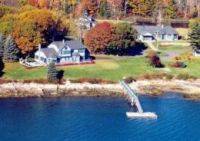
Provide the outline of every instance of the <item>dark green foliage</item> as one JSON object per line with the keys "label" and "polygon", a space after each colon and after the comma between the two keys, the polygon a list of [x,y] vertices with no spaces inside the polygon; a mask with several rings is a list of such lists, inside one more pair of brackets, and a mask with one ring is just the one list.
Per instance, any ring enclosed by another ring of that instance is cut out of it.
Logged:
{"label": "dark green foliage", "polygon": [[2,76],[4,67],[4,64],[2,58],[0,58],[0,76]]}
{"label": "dark green foliage", "polygon": [[64,70],[59,70],[57,74],[57,78],[60,84],[61,82],[62,84],[62,80],[64,76]]}
{"label": "dark green foliage", "polygon": [[114,41],[112,41],[106,49],[106,53],[108,54],[121,55],[128,55],[135,45],[136,35],[137,37],[137,32],[133,29],[131,25],[127,23],[121,23],[116,25],[115,26],[115,34]]}
{"label": "dark green foliage", "polygon": [[14,40],[10,34],[6,39],[4,46],[4,48],[3,59],[8,62],[13,62],[18,60],[19,59],[19,55],[20,51],[17,47],[17,46]]}
{"label": "dark green foliage", "polygon": [[192,47],[193,47],[194,51],[200,51],[200,23],[193,23],[195,24],[191,26],[191,30],[192,30],[190,34],[189,35],[190,42]]}
{"label": "dark green foliage", "polygon": [[102,17],[106,18],[110,17],[110,12],[108,6],[108,4],[106,0],[102,0],[100,3],[99,8],[99,15]]}
{"label": "dark green foliage", "polygon": [[57,70],[54,62],[51,62],[48,66],[47,77],[48,81],[52,83],[54,83],[58,81],[58,71]]}
{"label": "dark green foliage", "polygon": [[0,33],[0,58],[4,57],[3,56],[4,48],[4,43],[5,39],[3,35],[3,34]]}

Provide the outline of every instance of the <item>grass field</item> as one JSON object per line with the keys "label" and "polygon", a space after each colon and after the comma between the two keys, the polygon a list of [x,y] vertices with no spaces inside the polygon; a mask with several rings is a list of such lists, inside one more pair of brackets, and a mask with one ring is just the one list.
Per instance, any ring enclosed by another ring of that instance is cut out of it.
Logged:
{"label": "grass field", "polygon": [[[82,78],[101,78],[101,79],[117,81],[124,77],[133,76],[137,76],[142,75],[148,73],[152,73],[163,72],[163,69],[157,69],[150,66],[147,59],[143,56],[126,57],[110,56],[100,55],[102,56],[96,56],[95,64],[70,66],[60,67],[57,68],[65,71],[65,78],[73,79]],[[192,53],[192,49],[188,46],[173,45],[165,46],[167,45],[159,47],[160,56],[162,61],[165,65],[168,70],[168,73],[177,75],[179,74],[186,73],[193,76],[200,78],[200,59],[187,60],[187,56],[184,61],[187,65],[187,68],[173,68],[169,65],[174,59],[172,56],[171,59],[168,55],[176,53],[177,55],[184,56],[183,54],[187,54]],[[37,79],[46,78],[47,68],[45,67],[31,69],[27,69],[18,63],[6,63],[5,66],[3,78],[8,79],[16,79],[21,80],[26,79]]]}
{"label": "grass field", "polygon": [[[57,69],[61,69],[65,71],[65,78],[72,78],[70,79],[79,78],[100,78],[108,80],[114,80],[114,81],[122,79],[125,76],[135,76],[146,73],[147,72],[153,72],[153,68],[147,63],[144,57],[115,57],[111,56],[111,57],[107,56],[106,58],[98,58],[95,64],[76,66],[72,66],[60,67]],[[18,63],[8,63],[5,65],[5,69],[4,71],[5,73],[3,77],[7,79],[33,79],[46,78],[46,75],[47,69],[44,67],[32,69],[27,69],[22,66]]]}

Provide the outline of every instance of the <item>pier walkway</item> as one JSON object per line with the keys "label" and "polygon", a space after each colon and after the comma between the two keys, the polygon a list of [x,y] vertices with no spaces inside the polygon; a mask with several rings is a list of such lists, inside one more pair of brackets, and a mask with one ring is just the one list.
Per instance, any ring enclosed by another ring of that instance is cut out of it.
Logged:
{"label": "pier walkway", "polygon": [[143,113],[143,110],[138,97],[136,93],[131,89],[129,85],[127,85],[124,81],[120,81],[120,85],[121,84],[128,95],[130,100],[131,100],[131,104],[132,106],[135,105],[139,113]]}
{"label": "pier walkway", "polygon": [[131,89],[131,87],[123,81],[120,81],[120,83],[128,96],[129,100],[130,99],[132,107],[133,106],[135,105],[137,109],[137,112],[128,112],[126,113],[127,117],[132,118],[152,118],[156,119],[157,117],[158,116],[154,113],[150,112],[144,112],[143,110],[137,94],[135,94],[137,93],[132,90],[134,89]]}

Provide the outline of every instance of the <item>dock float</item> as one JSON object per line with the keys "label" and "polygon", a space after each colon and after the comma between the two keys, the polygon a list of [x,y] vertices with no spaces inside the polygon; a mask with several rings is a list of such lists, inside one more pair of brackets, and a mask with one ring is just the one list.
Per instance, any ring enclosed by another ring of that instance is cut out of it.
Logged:
{"label": "dock float", "polygon": [[137,93],[132,90],[134,89],[131,89],[131,87],[123,81],[120,81],[121,86],[122,86],[125,91],[125,95],[126,93],[128,97],[131,102],[131,106],[135,106],[137,110],[137,112],[126,112],[126,116],[129,118],[138,118],[153,119],[157,119],[158,116],[155,113],[151,112],[144,112],[138,97]]}

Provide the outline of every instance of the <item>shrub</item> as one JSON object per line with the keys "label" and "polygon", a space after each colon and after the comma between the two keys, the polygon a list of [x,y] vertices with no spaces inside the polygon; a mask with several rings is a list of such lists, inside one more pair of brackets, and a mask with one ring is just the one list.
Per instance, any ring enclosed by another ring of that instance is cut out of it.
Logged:
{"label": "shrub", "polygon": [[107,80],[100,79],[94,78],[79,78],[81,79],[69,80],[73,83],[85,83],[98,84],[111,84],[115,83],[115,82]]}
{"label": "shrub", "polygon": [[152,51],[150,51],[147,55],[147,57],[149,60],[151,66],[158,68],[163,68],[164,66],[161,62],[160,58],[157,54],[156,52]]}
{"label": "shrub", "polygon": [[124,79],[125,82],[129,84],[137,80],[135,79],[137,78],[132,77],[128,77]]}
{"label": "shrub", "polygon": [[139,75],[137,79],[143,79],[141,80],[146,79],[150,79],[148,80],[155,79],[165,79],[170,80],[174,78],[174,76],[170,74],[166,73],[149,73],[145,74],[140,76]]}
{"label": "shrub", "polygon": [[4,65],[4,63],[2,59],[1,57],[0,60],[0,77],[3,73]]}
{"label": "shrub", "polygon": [[177,61],[173,63],[172,62],[171,67],[180,68],[186,68],[188,66],[183,62]]}
{"label": "shrub", "polygon": [[181,73],[177,75],[176,78],[179,79],[183,80],[194,79],[198,79],[196,77],[192,76],[187,73]]}

